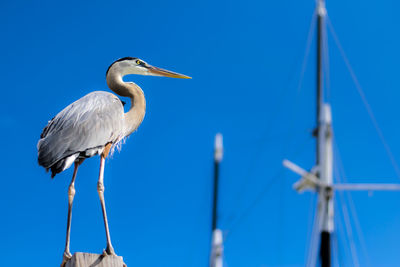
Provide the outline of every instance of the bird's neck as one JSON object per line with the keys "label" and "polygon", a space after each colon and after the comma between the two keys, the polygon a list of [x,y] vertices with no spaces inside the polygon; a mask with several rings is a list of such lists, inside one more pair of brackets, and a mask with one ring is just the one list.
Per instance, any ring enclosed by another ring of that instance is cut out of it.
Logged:
{"label": "bird's neck", "polygon": [[107,75],[107,83],[110,89],[114,91],[117,94],[124,97],[129,97],[131,101],[131,105],[129,111],[124,114],[124,135],[125,137],[129,135],[137,129],[143,120],[145,113],[146,107],[146,103],[143,91],[139,86],[132,82],[124,82],[121,74],[112,72]]}

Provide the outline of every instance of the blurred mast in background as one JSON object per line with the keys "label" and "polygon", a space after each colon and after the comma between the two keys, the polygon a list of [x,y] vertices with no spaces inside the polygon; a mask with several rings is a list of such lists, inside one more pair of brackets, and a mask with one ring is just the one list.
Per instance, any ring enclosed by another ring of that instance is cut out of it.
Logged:
{"label": "blurred mast in background", "polygon": [[223,140],[222,136],[219,132],[215,137],[214,154],[214,183],[213,198],[212,221],[212,243],[210,257],[210,267],[223,267],[223,238],[222,231],[217,228],[217,215],[218,193],[219,167],[223,157]]}
{"label": "blurred mast in background", "polygon": [[[316,212],[317,217],[314,226],[319,234],[319,262],[321,267],[330,267],[332,263],[331,254],[331,236],[334,230],[334,190],[365,190],[369,191],[378,190],[400,190],[400,184],[333,184],[333,150],[332,146],[333,140],[333,133],[331,111],[330,104],[324,101],[324,77],[323,75],[324,57],[325,32],[326,28],[325,20],[327,14],[324,0],[318,0],[316,10],[317,22],[316,81],[316,127],[312,134],[317,138],[316,147],[316,165],[308,172],[295,164],[287,160],[283,160],[283,165],[301,176],[300,180],[294,184],[294,188],[299,192],[309,189],[315,191],[318,195],[318,200]],[[310,247],[311,252],[306,266],[316,266],[318,261],[318,254],[315,247]]]}
{"label": "blurred mast in background", "polygon": [[[316,155],[317,177],[324,183],[331,186],[333,182],[333,168],[332,137],[331,114],[331,108],[329,104],[324,102],[324,92],[323,87],[324,83],[323,70],[323,47],[326,27],[325,23],[326,9],[324,0],[318,0],[317,9],[317,87],[317,105],[316,120],[317,124],[316,133],[317,142]],[[333,231],[334,223],[333,219],[334,207],[332,190],[327,187],[323,190],[319,190],[318,201],[319,224],[320,240],[320,261],[322,267],[331,267],[331,235]]]}

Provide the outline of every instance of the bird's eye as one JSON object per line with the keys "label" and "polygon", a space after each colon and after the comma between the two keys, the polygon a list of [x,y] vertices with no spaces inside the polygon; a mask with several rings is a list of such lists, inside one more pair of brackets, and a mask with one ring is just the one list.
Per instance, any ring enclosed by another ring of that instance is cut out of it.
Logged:
{"label": "bird's eye", "polygon": [[136,64],[140,65],[141,63],[141,61],[140,60],[136,60]]}

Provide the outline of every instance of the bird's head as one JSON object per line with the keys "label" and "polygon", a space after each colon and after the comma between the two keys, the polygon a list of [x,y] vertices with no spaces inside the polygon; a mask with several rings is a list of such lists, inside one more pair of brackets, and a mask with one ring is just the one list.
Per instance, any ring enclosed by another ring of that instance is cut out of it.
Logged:
{"label": "bird's head", "polygon": [[149,65],[144,61],[138,58],[130,57],[126,57],[119,59],[112,63],[106,73],[106,77],[111,69],[118,71],[122,76],[130,74],[147,75],[156,76],[160,76],[176,78],[191,79],[191,77],[163,69]]}

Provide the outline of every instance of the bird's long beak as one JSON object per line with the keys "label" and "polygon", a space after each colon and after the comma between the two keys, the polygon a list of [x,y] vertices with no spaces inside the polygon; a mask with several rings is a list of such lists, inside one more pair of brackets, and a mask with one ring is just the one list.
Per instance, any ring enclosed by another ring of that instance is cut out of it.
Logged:
{"label": "bird's long beak", "polygon": [[181,74],[163,69],[149,65],[147,67],[150,75],[157,76],[161,76],[174,78],[191,79],[191,77]]}

